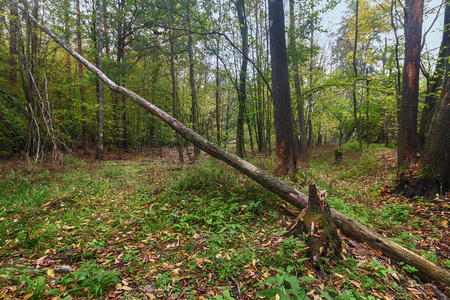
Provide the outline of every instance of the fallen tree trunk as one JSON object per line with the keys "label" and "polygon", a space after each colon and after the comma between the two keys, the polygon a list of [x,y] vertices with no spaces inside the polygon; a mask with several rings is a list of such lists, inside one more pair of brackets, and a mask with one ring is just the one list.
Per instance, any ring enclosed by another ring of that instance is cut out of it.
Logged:
{"label": "fallen tree trunk", "polygon": [[[72,49],[57,36],[44,26],[32,16],[26,13],[24,9],[20,8],[31,21],[43,31],[51,37],[60,45],[86,67],[95,74],[107,85],[114,91],[127,97],[153,114],[162,120],[183,137],[191,142],[196,146],[214,157],[221,160],[251,178],[258,183],[293,205],[302,209],[307,207],[308,201],[308,197],[287,184],[283,181],[269,174],[237,156],[214,144],[201,136],[165,112],[133,92],[122,86],[118,85],[111,80],[102,72]],[[435,281],[450,286],[450,271],[443,267],[433,263],[364,226],[358,222],[331,208],[332,218],[336,225],[344,234],[361,242],[365,242],[373,248],[380,251],[387,256],[397,261],[403,262],[418,269],[417,276],[428,282]]]}

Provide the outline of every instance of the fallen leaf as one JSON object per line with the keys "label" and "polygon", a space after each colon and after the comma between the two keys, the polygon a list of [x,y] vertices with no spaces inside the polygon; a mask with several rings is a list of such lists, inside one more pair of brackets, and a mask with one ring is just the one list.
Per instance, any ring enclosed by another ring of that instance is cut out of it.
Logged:
{"label": "fallen leaf", "polygon": [[361,288],[361,286],[359,282],[352,280],[349,281],[358,288]]}
{"label": "fallen leaf", "polygon": [[47,256],[44,256],[40,258],[35,261],[36,266],[37,265],[40,265]]}
{"label": "fallen leaf", "polygon": [[146,293],[146,295],[149,300],[153,300],[156,299],[156,295],[155,297],[154,295],[150,293]]}
{"label": "fallen leaf", "polygon": [[26,300],[33,296],[34,292],[30,292],[32,293],[29,293],[22,298],[22,300]]}
{"label": "fallen leaf", "polygon": [[47,271],[47,275],[53,278],[54,276],[55,278],[55,271],[52,269],[48,269]]}

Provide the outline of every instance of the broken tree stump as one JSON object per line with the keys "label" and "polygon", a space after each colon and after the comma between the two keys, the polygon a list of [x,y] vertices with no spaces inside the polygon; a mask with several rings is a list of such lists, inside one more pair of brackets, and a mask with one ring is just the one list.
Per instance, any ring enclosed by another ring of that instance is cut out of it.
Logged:
{"label": "broken tree stump", "polygon": [[289,232],[290,235],[298,236],[305,234],[309,248],[309,252],[312,264],[317,268],[320,269],[320,276],[324,278],[324,271],[322,263],[322,257],[328,257],[337,259],[341,253],[342,243],[331,215],[331,211],[326,199],[327,195],[326,190],[320,192],[315,184],[311,184],[309,187],[309,194],[308,207],[302,211],[296,223]]}

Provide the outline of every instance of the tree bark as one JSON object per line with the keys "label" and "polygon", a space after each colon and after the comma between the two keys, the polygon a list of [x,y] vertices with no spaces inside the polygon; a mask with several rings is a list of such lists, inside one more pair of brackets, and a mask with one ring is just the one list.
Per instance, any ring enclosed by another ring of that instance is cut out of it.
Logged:
{"label": "tree bark", "polygon": [[333,259],[338,259],[342,249],[342,243],[339,235],[331,217],[331,211],[326,199],[327,195],[326,191],[320,192],[315,184],[309,185],[309,198],[307,210],[305,209],[301,212],[295,225],[287,234],[297,236],[303,234],[307,237],[311,261],[316,268],[320,268],[320,275],[322,279],[324,276],[324,269],[322,263],[322,256],[329,257]]}
{"label": "tree bark", "polygon": [[425,98],[425,104],[422,112],[418,136],[418,150],[421,151],[426,142],[426,137],[429,126],[434,115],[435,109],[439,101],[438,91],[443,86],[444,73],[448,64],[448,58],[450,55],[450,0],[446,0],[444,3],[445,7],[444,19],[443,34],[436,66],[433,74],[431,78],[427,78],[427,95]]}
{"label": "tree bark", "polygon": [[[84,155],[90,155],[89,147],[88,142],[88,131],[86,119],[85,93],[83,79],[84,78],[83,73],[83,65],[79,61],[78,68],[79,90],[80,94],[82,118],[82,146]],[[76,16],[77,32],[77,42],[78,52],[81,56],[83,55],[82,51],[81,30],[81,20],[80,1],[76,0],[76,10],[77,18]]]}
{"label": "tree bark", "polygon": [[450,190],[450,126],[450,77],[448,74],[448,67],[447,69],[444,84],[441,95],[440,103],[438,105],[437,110],[430,126],[425,146],[425,150],[423,154],[423,163],[422,167],[425,172],[422,173],[429,178],[434,178],[439,182],[441,195],[445,193],[445,192]]}
{"label": "tree bark", "polygon": [[[10,64],[10,74],[9,78],[12,85],[15,86],[17,82],[17,50],[18,52],[17,45],[18,23],[18,15],[15,6],[12,1],[10,4],[10,21],[9,19],[10,27],[10,37],[9,52],[10,56],[9,60]],[[14,88],[13,92],[13,96],[16,96]]]}
{"label": "tree bark", "polygon": [[[173,30],[169,29],[170,56],[170,72],[172,83],[172,111],[174,116],[177,117],[179,114],[179,106],[177,94],[177,81],[175,65],[174,47],[173,34]],[[177,147],[178,151],[179,159],[180,162],[184,162],[184,158],[182,140],[179,134],[176,134]],[[172,0],[167,0],[168,20],[168,24],[172,24],[172,12],[173,6]]]}
{"label": "tree bark", "polygon": [[275,172],[277,176],[284,176],[288,175],[293,179],[295,179],[297,168],[296,164],[297,160],[294,140],[293,135],[293,118],[290,93],[289,74],[288,70],[286,46],[283,0],[269,0],[269,18],[270,46],[272,69],[272,91],[274,110],[274,118],[276,138],[276,155],[277,159]]}
{"label": "tree bark", "polygon": [[352,94],[353,102],[353,113],[355,125],[356,134],[359,145],[360,152],[362,152],[362,143],[360,125],[360,119],[357,114],[358,108],[356,94],[358,75],[357,62],[358,28],[359,6],[359,0],[356,0],[355,19],[355,34],[354,38],[355,38],[354,44],[353,55],[353,64],[354,78]]}
{"label": "tree bark", "polygon": [[[196,145],[201,149],[216,158],[221,160],[254,180],[261,185],[293,205],[300,208],[306,208],[308,204],[307,196],[298,191],[283,181],[270,175],[246,161],[207,140],[165,112],[128,89],[113,82],[106,75],[64,43],[59,37],[55,35],[33,17],[27,14],[28,18],[34,22],[40,29],[50,36],[67,51],[78,60],[81,62],[115,92],[125,95],[131,100],[162,120],[183,137]],[[365,242],[373,248],[379,250],[396,261],[402,261],[414,267],[418,270],[417,276],[427,281],[437,281],[448,286],[450,285],[450,271],[440,266],[429,261],[383,236],[369,229],[358,222],[331,208],[332,218],[336,225],[344,234],[357,240]]]}
{"label": "tree bark", "polygon": [[[189,34],[188,41],[188,48],[189,70],[189,78],[191,93],[191,114],[192,130],[197,131],[198,120],[197,103],[197,96],[195,84],[194,70],[193,47],[193,41],[192,34]],[[188,31],[192,33],[192,27],[191,20],[190,16],[191,4],[190,0],[187,0],[187,15]],[[194,159],[200,155],[200,149],[194,145]]]}
{"label": "tree bark", "polygon": [[405,0],[406,7],[405,12],[405,55],[402,90],[402,96],[400,108],[399,124],[397,142],[398,171],[401,171],[409,167],[410,164],[416,161],[417,157],[417,121],[418,107],[419,85],[419,78],[423,15],[423,0]]}
{"label": "tree bark", "polygon": [[244,158],[246,154],[245,150],[244,129],[244,124],[246,112],[246,85],[247,71],[248,61],[247,59],[249,50],[248,41],[248,30],[245,11],[244,0],[237,0],[236,6],[237,8],[239,23],[242,41],[242,52],[243,56],[239,78],[238,103],[238,113],[236,135],[236,152],[239,157]]}
{"label": "tree bark", "polygon": [[300,136],[300,140],[298,148],[298,154],[301,159],[307,159],[307,138],[305,122],[304,109],[304,103],[302,94],[301,89],[301,83],[299,74],[296,43],[295,28],[294,0],[289,0],[289,13],[290,17],[289,32],[290,43],[291,53],[291,60],[293,68],[294,74],[294,81],[296,96],[297,103],[298,123]]}
{"label": "tree bark", "polygon": [[[97,147],[96,158],[103,161],[104,155],[104,96],[103,81],[99,80],[98,83],[98,100],[99,104],[98,119],[98,140]],[[99,16],[98,39],[98,67],[101,72],[103,71],[103,60],[102,56],[103,50],[103,31],[104,27],[103,20],[103,0],[99,0]]]}

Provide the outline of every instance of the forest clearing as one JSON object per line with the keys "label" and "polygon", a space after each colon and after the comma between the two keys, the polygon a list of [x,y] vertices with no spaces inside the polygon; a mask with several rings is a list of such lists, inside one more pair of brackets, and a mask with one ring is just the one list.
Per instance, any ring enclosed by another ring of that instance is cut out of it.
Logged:
{"label": "forest clearing", "polygon": [[450,72],[450,0],[318,0],[194,0],[0,0],[0,51],[0,299],[10,299],[396,299],[447,299],[450,295]]}
{"label": "forest clearing", "polygon": [[[326,262],[326,276],[322,280],[309,261],[303,239],[283,236],[299,211],[227,165],[206,155],[194,164],[179,164],[176,149],[157,150],[116,160],[115,155],[102,162],[86,158],[65,157],[66,166],[55,167],[50,163],[31,165],[25,161],[3,160],[1,164],[0,196],[0,299],[79,299],[103,297],[109,299],[255,299],[287,295],[293,299],[445,299],[445,287],[424,283],[417,278],[413,267],[392,261],[382,253],[345,237],[345,259]],[[299,164],[299,182],[291,184],[301,191],[307,191],[308,183],[314,182],[328,193],[328,201],[331,206],[432,261],[450,268],[449,196],[428,200],[418,197],[411,199],[390,193],[396,178],[396,151],[374,144],[363,154],[359,154],[357,143],[344,145],[342,163],[335,164],[335,143],[312,149],[310,161]],[[274,158],[257,155],[248,159],[262,169],[273,169]]]}

